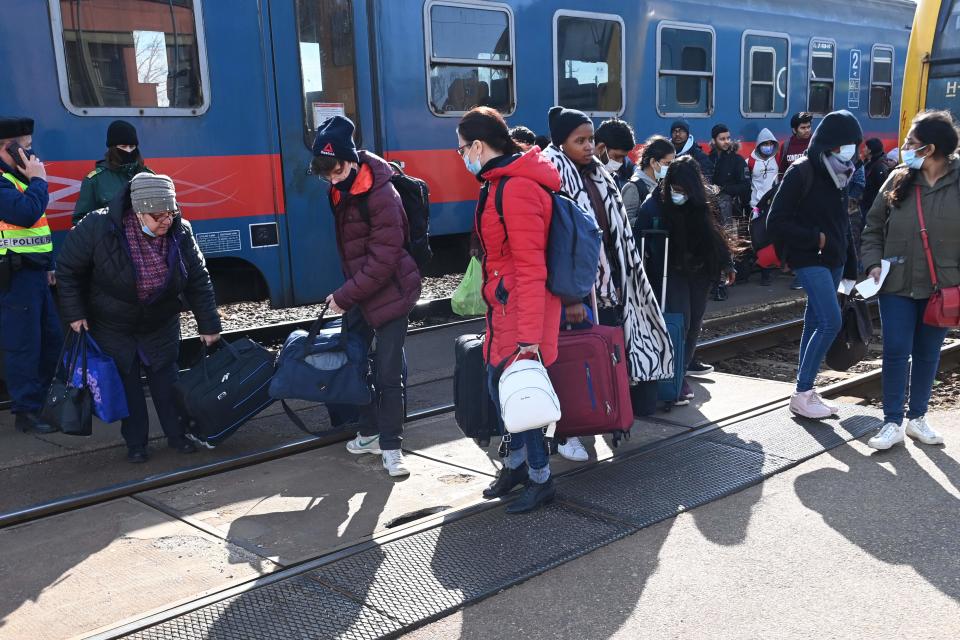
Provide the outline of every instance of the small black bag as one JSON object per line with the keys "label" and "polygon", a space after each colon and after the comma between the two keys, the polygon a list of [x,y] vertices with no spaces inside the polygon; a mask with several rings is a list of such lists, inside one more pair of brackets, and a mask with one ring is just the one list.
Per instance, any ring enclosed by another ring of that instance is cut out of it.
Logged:
{"label": "small black bag", "polygon": [[850,296],[841,296],[841,329],[827,353],[825,359],[826,364],[832,369],[838,371],[845,371],[865,358],[868,352],[868,347],[874,333],[869,307],[866,301],[861,298]]}
{"label": "small black bag", "polygon": [[[73,332],[66,338],[58,360],[57,370],[52,381],[40,415],[43,420],[68,435],[87,436],[92,435],[93,399],[86,385],[87,373],[85,330],[80,333]],[[72,382],[64,381],[66,376],[62,376],[64,357],[69,344],[71,354],[67,371],[72,373],[76,368],[78,358],[82,358],[82,387],[73,386]]]}
{"label": "small black bag", "polygon": [[491,438],[499,434],[498,411],[488,391],[487,370],[483,356],[484,336],[471,334],[458,337],[455,343],[455,359],[454,386],[455,420],[466,437],[474,439],[480,447],[488,447]]}
{"label": "small black bag", "polygon": [[273,402],[269,394],[269,386],[274,374],[275,356],[263,346],[247,338],[242,338],[231,343],[221,340],[221,347],[209,355],[204,345],[200,363],[184,373],[174,387],[181,409],[193,422],[190,437],[209,447],[215,446],[233,434],[239,427]]}

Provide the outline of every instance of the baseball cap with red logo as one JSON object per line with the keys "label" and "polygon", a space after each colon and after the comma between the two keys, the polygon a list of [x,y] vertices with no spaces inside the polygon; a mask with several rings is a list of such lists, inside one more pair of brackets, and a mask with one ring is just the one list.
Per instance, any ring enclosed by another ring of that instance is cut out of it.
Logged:
{"label": "baseball cap with red logo", "polygon": [[352,137],[355,129],[354,122],[343,116],[337,115],[323,121],[318,129],[312,150],[314,156],[322,156],[333,157],[341,160],[359,163],[359,157]]}

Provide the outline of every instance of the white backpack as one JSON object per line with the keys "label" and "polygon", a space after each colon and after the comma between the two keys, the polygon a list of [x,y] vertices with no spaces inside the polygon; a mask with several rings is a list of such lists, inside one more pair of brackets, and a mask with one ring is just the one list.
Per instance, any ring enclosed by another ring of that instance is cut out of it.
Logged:
{"label": "white backpack", "polygon": [[547,372],[538,355],[538,360],[515,360],[503,373],[499,382],[499,393],[501,414],[505,428],[510,434],[548,427],[551,432],[561,417],[560,403]]}

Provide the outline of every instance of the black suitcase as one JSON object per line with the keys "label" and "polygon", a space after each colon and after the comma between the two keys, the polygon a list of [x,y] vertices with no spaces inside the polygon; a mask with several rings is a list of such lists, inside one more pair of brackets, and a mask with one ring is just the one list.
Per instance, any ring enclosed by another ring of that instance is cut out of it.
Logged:
{"label": "black suitcase", "polygon": [[455,404],[455,418],[459,427],[466,437],[474,439],[480,447],[488,446],[492,437],[499,435],[497,410],[488,391],[486,365],[483,357],[484,335],[469,334],[458,337],[455,344],[454,400]]}
{"label": "black suitcase", "polygon": [[174,388],[182,410],[192,423],[187,437],[211,449],[232,435],[239,427],[273,402],[269,394],[269,386],[275,370],[275,356],[263,346],[247,338],[242,338],[231,343],[221,340],[221,346],[210,354],[204,347],[201,362],[182,374]]}

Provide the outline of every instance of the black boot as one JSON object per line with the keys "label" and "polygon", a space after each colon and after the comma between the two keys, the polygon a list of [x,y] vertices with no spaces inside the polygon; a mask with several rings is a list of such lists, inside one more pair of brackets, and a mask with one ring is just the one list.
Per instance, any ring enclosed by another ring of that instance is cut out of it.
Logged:
{"label": "black boot", "polygon": [[506,508],[506,513],[511,514],[520,514],[532,512],[541,506],[552,502],[555,496],[555,487],[551,476],[545,483],[536,483],[532,481],[528,482],[526,487],[520,497]]}
{"label": "black boot", "polygon": [[59,429],[47,423],[40,418],[38,414],[28,412],[16,413],[15,423],[15,427],[18,431],[26,433],[31,431],[42,434],[56,433]]}
{"label": "black boot", "polygon": [[197,449],[195,444],[191,441],[185,438],[179,438],[177,439],[168,439],[168,447],[175,450],[180,453],[187,454],[196,452]]}
{"label": "black boot", "polygon": [[486,499],[492,499],[506,496],[512,489],[526,481],[528,477],[528,468],[525,462],[519,467],[512,470],[504,466],[498,473],[494,482],[487,488],[483,490],[483,497]]}
{"label": "black boot", "polygon": [[132,447],[128,448],[127,461],[131,463],[144,463],[148,461],[149,457],[146,447]]}

